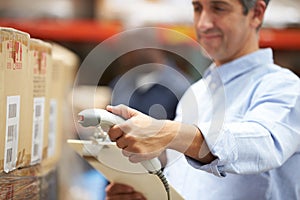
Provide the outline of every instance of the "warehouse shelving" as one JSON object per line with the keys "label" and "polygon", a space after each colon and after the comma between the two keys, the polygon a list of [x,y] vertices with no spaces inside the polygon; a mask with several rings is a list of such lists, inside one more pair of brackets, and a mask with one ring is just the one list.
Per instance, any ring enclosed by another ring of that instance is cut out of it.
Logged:
{"label": "warehouse shelving", "polygon": [[[27,19],[23,20],[17,19],[0,19],[0,26],[4,26],[11,27],[30,33],[31,36],[43,39],[59,41],[80,42],[100,42],[113,35],[125,30],[121,23],[117,22],[94,20],[42,20],[38,19],[34,20]],[[300,28],[287,28],[283,29],[267,28],[263,28],[260,33],[260,45],[263,47],[271,47],[278,50],[300,50]],[[170,25],[157,25],[160,27],[169,28],[183,33],[194,38],[195,38],[192,26]]]}
{"label": "warehouse shelving", "polygon": [[27,32],[33,37],[42,39],[59,41],[80,42],[97,42],[102,41],[107,38],[113,35],[122,31],[122,27],[119,23],[115,22],[108,22],[89,20],[32,20],[24,19],[26,20],[16,19],[0,19],[0,26],[11,27],[22,31]]}

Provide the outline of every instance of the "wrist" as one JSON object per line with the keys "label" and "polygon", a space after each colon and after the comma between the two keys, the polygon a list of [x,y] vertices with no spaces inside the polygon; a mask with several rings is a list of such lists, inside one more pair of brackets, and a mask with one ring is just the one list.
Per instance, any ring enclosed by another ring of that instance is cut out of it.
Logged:
{"label": "wrist", "polygon": [[171,132],[170,135],[172,135],[172,139],[169,143],[168,148],[171,149],[178,151],[182,153],[185,153],[191,146],[192,145],[198,131],[198,128],[193,125],[187,124],[182,123],[174,121],[170,121],[167,126],[169,131]]}
{"label": "wrist", "polygon": [[191,157],[204,163],[208,163],[214,160],[215,158],[211,153],[207,145],[201,132],[197,126],[193,125],[180,123],[180,122],[171,121],[167,123],[166,128],[171,132],[170,134],[172,139],[167,147],[167,148],[175,150],[180,152],[186,155],[187,156]]}

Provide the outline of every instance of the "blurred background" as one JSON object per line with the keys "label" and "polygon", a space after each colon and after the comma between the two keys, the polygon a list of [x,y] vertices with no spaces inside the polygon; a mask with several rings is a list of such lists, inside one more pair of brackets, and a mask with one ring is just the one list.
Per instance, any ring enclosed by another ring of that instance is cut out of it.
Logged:
{"label": "blurred background", "polygon": [[[30,33],[31,36],[38,38],[54,41],[64,45],[75,52],[82,60],[97,44],[115,34],[130,28],[148,26],[168,27],[181,32],[195,39],[193,30],[191,26],[192,22],[192,7],[190,1],[174,0],[69,0],[0,0],[0,25],[5,26],[11,26]],[[299,36],[300,14],[299,10],[300,6],[300,0],[271,0],[265,19],[264,28],[261,34],[261,47],[273,47],[276,51],[275,53],[277,62],[287,67],[291,68],[299,74],[299,62],[297,58],[300,46]],[[168,41],[174,43],[179,41]]]}
{"label": "blurred background", "polygon": [[[193,15],[191,2],[183,0],[0,0],[0,27],[11,27],[29,33],[31,37],[59,45],[72,53],[71,58],[67,56],[60,59],[70,62],[73,68],[71,80],[74,80],[76,72],[80,69],[82,63],[90,52],[100,43],[121,32],[135,28],[148,27],[154,27],[167,28],[181,33],[195,40],[192,24]],[[79,156],[70,149],[64,141],[68,138],[79,138],[73,124],[72,119],[66,119],[63,124],[64,130],[62,139],[60,158],[54,169],[39,179],[40,187],[36,185],[34,173],[29,173],[30,178],[25,180],[34,182],[36,187],[45,188],[39,197],[43,199],[66,199],[79,200],[104,199],[104,188],[107,182],[101,174],[94,170]],[[264,24],[260,34],[260,47],[273,47],[275,58],[275,62],[293,71],[300,77],[300,0],[271,0],[266,15]],[[116,60],[107,67],[98,84],[97,97],[98,107],[103,107],[111,102],[111,88],[115,78],[125,73],[137,64],[129,63],[127,58],[137,56],[132,54]],[[170,52],[164,52],[165,60],[184,74],[190,84],[202,76],[196,71],[187,60]],[[159,39],[167,48],[178,49],[186,49],[186,53],[193,59],[197,60],[199,55],[190,40],[172,36],[167,33]],[[76,97],[75,110],[78,111],[86,107],[85,100],[86,93],[95,92],[90,86],[88,75],[78,84],[82,85]],[[11,179],[5,175],[6,179],[0,177],[0,191],[7,191],[11,191],[12,185],[6,186]],[[114,43],[109,50],[112,54],[120,47]],[[199,65],[206,65],[211,61],[203,59]],[[12,192],[5,192],[6,200],[10,196]],[[137,65],[148,64],[149,60],[145,60]],[[64,94],[67,100],[66,104],[71,103],[68,98],[68,94]],[[140,38],[133,38],[132,43],[137,42]],[[23,178],[16,173],[19,179]],[[33,187],[30,189],[25,192],[32,191]]]}

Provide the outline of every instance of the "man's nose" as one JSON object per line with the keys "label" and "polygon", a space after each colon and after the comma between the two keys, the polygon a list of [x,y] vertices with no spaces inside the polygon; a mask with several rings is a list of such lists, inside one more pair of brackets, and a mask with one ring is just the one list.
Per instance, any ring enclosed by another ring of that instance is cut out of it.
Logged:
{"label": "man's nose", "polygon": [[198,30],[202,32],[207,30],[213,27],[213,21],[211,15],[209,15],[209,13],[205,11],[202,11],[200,16],[198,18],[196,22],[196,26]]}

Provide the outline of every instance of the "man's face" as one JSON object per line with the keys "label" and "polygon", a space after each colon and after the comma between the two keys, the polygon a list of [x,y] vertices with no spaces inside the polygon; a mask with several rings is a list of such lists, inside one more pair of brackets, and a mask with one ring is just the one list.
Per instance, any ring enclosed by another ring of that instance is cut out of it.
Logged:
{"label": "man's face", "polygon": [[253,46],[253,34],[257,34],[255,30],[250,24],[253,16],[249,13],[246,17],[243,13],[243,9],[239,0],[193,0],[192,2],[194,9],[194,24],[198,39],[203,48],[204,48],[210,57],[215,61],[217,65],[225,63],[248,53]]}

